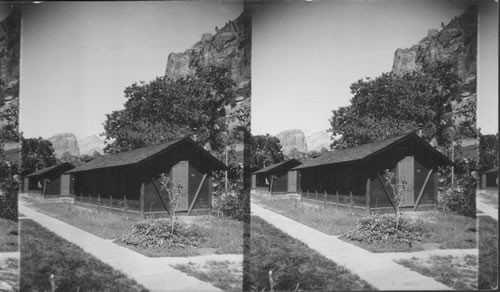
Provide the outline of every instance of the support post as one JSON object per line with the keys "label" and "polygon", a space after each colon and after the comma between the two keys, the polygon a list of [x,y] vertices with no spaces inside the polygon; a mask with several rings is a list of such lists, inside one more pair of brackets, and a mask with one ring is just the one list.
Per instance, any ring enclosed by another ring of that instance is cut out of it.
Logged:
{"label": "support post", "polygon": [[144,199],[145,183],[143,182],[141,182],[140,193],[140,208],[141,218],[144,218]]}
{"label": "support post", "polygon": [[318,193],[316,188],[315,191],[315,200],[318,200]]}
{"label": "support post", "polygon": [[98,205],[97,203],[98,207],[98,213],[100,210],[101,204],[101,200],[100,193],[98,193],[98,198],[97,199]]}
{"label": "support post", "polygon": [[370,177],[368,177],[366,182],[365,199],[366,203],[367,213],[370,214],[370,194],[371,196],[370,187]]}
{"label": "support post", "polygon": [[160,188],[158,187],[154,178],[151,179],[151,180],[154,187],[158,196],[159,197],[162,204],[165,209],[169,215],[169,216],[171,215],[170,212],[169,208],[167,204],[164,200],[162,196],[161,195]]}
{"label": "support post", "polygon": [[393,208],[395,211],[396,209],[388,192],[380,175],[378,173],[377,176],[384,192],[389,201],[389,202]]}
{"label": "support post", "polygon": [[433,169],[430,169],[422,186],[418,196],[416,202],[415,201],[414,211],[416,211],[422,197],[425,189],[428,183],[429,179],[433,172]]}
{"label": "support post", "polygon": [[325,188],[324,195],[324,204],[326,208],[327,198],[327,192]]}
{"label": "support post", "polygon": [[336,207],[339,208],[339,194],[337,189],[336,192]]}
{"label": "support post", "polygon": [[195,204],[197,200],[200,193],[202,187],[207,177],[207,173],[206,172],[203,176],[201,181],[198,187],[192,202],[191,203],[188,210],[188,216],[190,215]]}
{"label": "support post", "polygon": [[110,193],[110,200],[109,198],[110,202],[110,207],[113,207],[113,203],[112,200],[113,202],[112,196]]}

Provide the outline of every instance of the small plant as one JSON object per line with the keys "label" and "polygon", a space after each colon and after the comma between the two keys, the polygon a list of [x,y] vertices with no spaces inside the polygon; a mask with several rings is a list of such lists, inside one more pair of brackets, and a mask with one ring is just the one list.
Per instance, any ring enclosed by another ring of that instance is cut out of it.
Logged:
{"label": "small plant", "polygon": [[171,233],[174,233],[176,218],[175,214],[179,204],[181,192],[183,187],[181,183],[174,187],[172,182],[171,184],[171,178],[163,173],[160,176],[161,189],[165,190],[167,192],[169,200],[168,202],[169,214],[171,221]]}
{"label": "small plant", "polygon": [[461,215],[475,218],[476,214],[476,206],[475,202],[476,196],[476,179],[472,176],[465,176],[461,177],[457,177],[456,184],[454,187],[449,187],[444,190],[440,191],[438,197],[438,207],[439,211],[455,213]]}
{"label": "small plant", "polygon": [[401,243],[422,242],[425,230],[421,221],[414,221],[404,218],[399,218],[400,221],[396,228],[395,220],[396,222],[395,216],[386,215],[373,215],[361,219],[355,230],[348,232],[341,237],[356,241],[371,243],[381,242],[390,243]]}
{"label": "small plant", "polygon": [[405,178],[400,178],[396,177],[395,173],[387,169],[386,169],[383,175],[386,184],[391,188],[393,195],[393,202],[396,214],[396,223],[395,221],[396,226],[395,230],[398,231],[399,221],[401,216],[400,207],[403,201],[406,192],[406,188],[407,182]]}
{"label": "small plant", "polygon": [[221,214],[240,221],[244,221],[246,217],[249,213],[249,192],[242,192],[240,193],[223,193],[215,195],[215,202],[213,210],[214,214],[220,216]]}

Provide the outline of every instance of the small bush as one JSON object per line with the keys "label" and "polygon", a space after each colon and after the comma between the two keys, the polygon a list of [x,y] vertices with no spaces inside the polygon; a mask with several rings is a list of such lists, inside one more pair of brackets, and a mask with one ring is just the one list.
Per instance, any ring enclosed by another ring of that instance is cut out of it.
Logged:
{"label": "small bush", "polygon": [[227,216],[240,221],[245,221],[250,212],[249,211],[249,192],[243,192],[241,193],[235,193],[221,194],[216,196],[213,208],[213,213],[218,216],[223,215]]}
{"label": "small bush", "polygon": [[457,177],[456,186],[452,188],[448,188],[443,191],[439,192],[438,199],[438,210],[445,212],[450,212],[458,214],[464,216],[475,218],[476,212],[476,206],[475,202],[476,198],[476,180],[471,176],[466,176],[462,177]]}
{"label": "small bush", "polygon": [[206,234],[200,229],[195,226],[186,225],[181,222],[175,222],[175,228],[173,234],[171,231],[171,223],[169,219],[151,219],[138,222],[134,225],[130,233],[122,236],[117,240],[119,242],[144,248],[154,248],[158,247],[173,248],[177,248],[198,247],[206,238]]}
{"label": "small bush", "polygon": [[18,185],[15,183],[2,183],[2,188],[1,192],[4,194],[0,198],[0,217],[11,220],[17,221],[18,213]]}
{"label": "small bush", "polygon": [[342,237],[351,240],[370,243],[383,242],[392,244],[399,243],[422,242],[425,230],[421,221],[415,221],[402,217],[400,219],[398,228],[396,231],[396,219],[394,215],[374,215],[363,218],[361,218],[355,230],[345,233]]}

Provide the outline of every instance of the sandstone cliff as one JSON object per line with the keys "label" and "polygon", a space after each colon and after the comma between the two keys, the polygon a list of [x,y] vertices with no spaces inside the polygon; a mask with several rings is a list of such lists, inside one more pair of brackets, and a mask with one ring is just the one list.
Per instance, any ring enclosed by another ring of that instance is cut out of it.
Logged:
{"label": "sandstone cliff", "polygon": [[60,133],[62,134],[57,134],[53,136],[48,139],[52,144],[55,151],[55,158],[61,158],[64,153],[67,152],[74,156],[80,156],[79,145],[76,136],[72,133]]}
{"label": "sandstone cliff", "polygon": [[394,56],[392,71],[397,74],[415,71],[421,68],[424,64],[428,64],[437,61],[449,61],[453,63],[458,74],[464,82],[468,82],[475,78],[476,74],[477,61],[477,27],[478,15],[476,7],[471,7],[461,15],[453,19],[446,25],[442,25],[442,29],[438,31],[434,29],[429,30],[428,35],[411,48],[403,49],[397,49]]}
{"label": "sandstone cliff", "polygon": [[315,151],[320,152],[322,148],[329,149],[330,149],[330,144],[331,142],[330,135],[324,131],[320,131],[320,132],[311,133],[305,137],[308,151]]}
{"label": "sandstone cliff", "polygon": [[77,141],[79,149],[80,156],[81,155],[93,155],[95,151],[103,155],[104,151],[103,150],[105,146],[105,141],[97,136],[95,135],[91,135],[93,136],[86,137]]}
{"label": "sandstone cliff", "polygon": [[282,145],[282,151],[284,155],[289,155],[293,149],[295,149],[300,152],[305,153],[308,151],[306,140],[303,131],[299,129],[294,129],[288,130],[283,131],[275,136],[280,140],[280,144]]}

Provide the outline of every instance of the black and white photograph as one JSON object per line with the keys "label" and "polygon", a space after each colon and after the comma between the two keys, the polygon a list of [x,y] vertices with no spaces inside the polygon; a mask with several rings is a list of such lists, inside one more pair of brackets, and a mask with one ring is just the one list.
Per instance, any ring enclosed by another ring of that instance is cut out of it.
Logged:
{"label": "black and white photograph", "polygon": [[222,291],[226,292],[386,290],[391,291],[456,290],[498,290],[498,2],[493,0],[195,0],[175,1],[0,2],[0,291],[52,292],[117,291]]}

